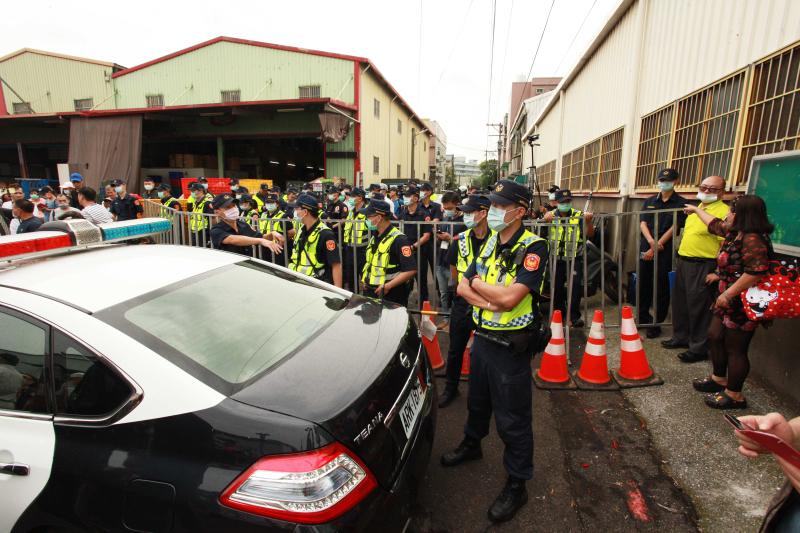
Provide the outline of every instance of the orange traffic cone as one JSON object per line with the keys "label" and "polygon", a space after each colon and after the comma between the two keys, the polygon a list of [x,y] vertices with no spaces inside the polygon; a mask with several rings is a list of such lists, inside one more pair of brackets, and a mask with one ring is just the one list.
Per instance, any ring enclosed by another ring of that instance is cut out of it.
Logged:
{"label": "orange traffic cone", "polygon": [[468,381],[469,377],[470,369],[470,357],[471,347],[473,343],[474,337],[474,332],[472,332],[469,339],[466,347],[463,354],[462,365],[460,373],[460,381]]}
{"label": "orange traffic cone", "polygon": [[561,311],[555,310],[551,323],[551,337],[543,353],[540,367],[534,375],[534,381],[537,387],[544,389],[575,389],[576,385],[570,376],[568,370],[566,351]]}
{"label": "orange traffic cone", "polygon": [[576,382],[579,388],[591,390],[617,390],[619,387],[608,372],[606,345],[604,333],[604,319],[602,310],[596,310],[593,319],[580,368],[574,376]]}
{"label": "orange traffic cone", "polygon": [[[421,321],[420,328],[422,335],[422,341],[426,350],[431,365],[433,370],[438,370],[444,367],[445,363],[442,357],[439,345],[437,329],[430,315],[421,315]],[[431,307],[429,301],[423,301],[422,311],[431,311]]]}
{"label": "orange traffic cone", "polygon": [[620,351],[620,366],[619,371],[613,373],[615,378],[620,387],[628,388],[663,384],[663,380],[656,375],[649,364],[642,343],[641,338],[637,330],[633,316],[631,306],[623,306],[622,311]]}

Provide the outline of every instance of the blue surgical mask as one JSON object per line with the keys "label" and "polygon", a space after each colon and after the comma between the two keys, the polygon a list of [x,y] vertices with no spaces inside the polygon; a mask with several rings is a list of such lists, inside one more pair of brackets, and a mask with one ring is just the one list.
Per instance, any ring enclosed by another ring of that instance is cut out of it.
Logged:
{"label": "blue surgical mask", "polygon": [[674,188],[674,183],[670,181],[659,181],[657,186],[660,191],[672,191]]}
{"label": "blue surgical mask", "polygon": [[165,192],[163,191],[159,191],[158,190],[157,195],[159,199],[163,199],[165,195]]}
{"label": "blue surgical mask", "polygon": [[376,225],[369,219],[367,219],[366,222],[367,227],[370,231],[374,231],[377,230],[377,225]]}
{"label": "blue surgical mask", "polygon": [[302,220],[302,216],[299,215],[297,210],[296,209],[293,213],[293,219],[296,221],[300,221]]}
{"label": "blue surgical mask", "polygon": [[34,193],[30,195],[30,200],[34,201],[39,199],[39,195]]}
{"label": "blue surgical mask", "polygon": [[503,209],[498,207],[492,206],[489,211],[487,217],[489,226],[491,230],[499,232],[506,228],[509,224],[505,221],[505,217],[507,212]]}
{"label": "blue surgical mask", "polygon": [[277,208],[277,204],[275,203],[267,203],[269,204],[265,204],[265,208],[266,208],[268,212],[272,212],[276,210]]}
{"label": "blue surgical mask", "polygon": [[456,214],[456,212],[453,208],[453,210],[443,210],[443,213],[444,217],[449,218],[454,218]]}
{"label": "blue surgical mask", "polygon": [[413,203],[413,196],[404,196],[404,204],[407,205]]}
{"label": "blue surgical mask", "polygon": [[116,186],[114,189],[117,194],[121,194],[123,191],[123,187],[121,186]]}
{"label": "blue surgical mask", "polygon": [[463,217],[463,222],[465,226],[469,229],[474,228],[476,224],[474,220],[475,213],[465,213]]}
{"label": "blue surgical mask", "polygon": [[201,183],[202,187],[206,190],[208,189],[208,183]]}
{"label": "blue surgical mask", "polygon": [[347,205],[350,210],[351,208],[351,210],[355,208],[355,199],[348,199],[347,201]]}
{"label": "blue surgical mask", "polygon": [[562,213],[567,213],[571,211],[572,207],[571,203],[559,203],[558,206],[558,210]]}

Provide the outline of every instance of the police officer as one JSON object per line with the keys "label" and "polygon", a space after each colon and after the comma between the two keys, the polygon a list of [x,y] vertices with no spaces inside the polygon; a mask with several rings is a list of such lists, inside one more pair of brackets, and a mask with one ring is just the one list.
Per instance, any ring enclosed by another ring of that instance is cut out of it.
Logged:
{"label": "police officer", "polygon": [[568,286],[570,282],[569,268],[573,258],[575,259],[572,277],[572,289],[570,309],[570,317],[572,327],[583,327],[584,323],[581,317],[580,303],[583,292],[583,261],[582,257],[584,237],[583,228],[586,227],[586,238],[593,238],[595,229],[592,223],[593,214],[589,212],[584,213],[572,207],[572,195],[570,189],[560,189],[555,192],[556,209],[545,214],[544,221],[560,225],[548,228],[548,237],[551,243],[552,253],[557,254],[556,269],[554,277],[555,281],[553,308],[561,311],[562,315],[566,316]]}
{"label": "police officer", "polygon": [[266,202],[267,198],[271,192],[270,187],[268,183],[261,183],[259,189],[253,197],[253,199],[256,203],[256,206],[259,212],[263,212],[263,207]]}
{"label": "police officer", "polygon": [[212,197],[209,200],[209,196],[205,191],[204,187],[198,182],[194,182],[189,185],[190,194],[192,201],[189,205],[187,201],[187,209],[191,214],[189,218],[190,241],[192,246],[196,246],[205,247],[208,241],[208,233],[210,217],[205,215],[214,215],[211,205]]}
{"label": "police officer", "polygon": [[312,195],[299,195],[294,210],[294,219],[301,223],[294,237],[294,244],[288,268],[295,271],[333,284],[338,287],[342,287],[342,270],[339,252],[333,231],[319,219],[318,200]]}
{"label": "police officer", "polygon": [[246,220],[252,226],[259,218],[259,212],[255,207],[255,203],[249,193],[245,192],[240,194],[235,195],[240,212],[240,217]]}
{"label": "police officer", "polygon": [[[473,262],[490,232],[487,221],[487,216],[491,203],[487,196],[472,195],[458,208],[463,214],[463,223],[467,229],[459,234],[448,250],[446,259],[451,271],[451,278],[454,285],[458,285],[467,269]],[[439,408],[447,407],[459,395],[458,388],[464,352],[471,333],[475,327],[471,317],[473,307],[462,297],[455,293],[451,309],[449,332],[449,347],[447,360],[445,388],[439,400]]]}
{"label": "police officer", "polygon": [[[332,185],[327,188],[327,200],[323,218],[327,220],[341,220],[347,218],[348,212],[349,211],[347,205],[341,200],[339,188]],[[338,222],[331,227],[335,227],[339,225]]]}
{"label": "police officer", "polygon": [[145,199],[151,200],[157,199],[157,188],[155,182],[153,178],[148,176],[144,178],[143,183],[144,192],[142,194],[142,198]]}
{"label": "police officer", "polygon": [[350,198],[348,202],[348,213],[344,223],[343,248],[344,278],[344,286],[354,291],[358,290],[356,285],[362,272],[366,257],[366,249],[370,236],[366,215],[363,211],[366,207],[366,192],[359,187],[352,189]]}
{"label": "police officer", "polygon": [[210,204],[214,197],[211,193],[208,192],[208,183],[206,178],[200,177],[196,181],[189,184],[188,189],[190,193],[187,199],[187,211],[193,211],[193,204],[199,196],[193,193],[191,186],[195,183],[201,187],[203,192],[203,198],[205,198],[206,202]]}
{"label": "police officer", "polygon": [[[422,253],[421,251],[432,238],[432,227],[428,224],[418,224],[422,222],[431,222],[430,213],[422,207],[420,200],[420,192],[416,187],[410,186],[405,190],[404,203],[398,216],[401,221],[415,223],[402,225],[403,231],[410,241],[415,254]],[[427,268],[425,264],[426,256],[420,255],[421,270],[418,277],[419,285],[419,296],[420,302],[429,301],[427,281]]]}
{"label": "police officer", "polygon": [[111,204],[110,212],[114,216],[116,221],[135,220],[138,214],[142,213],[143,209],[138,199],[128,194],[126,188],[124,181],[119,179],[115,179],[111,183],[117,196]]}
{"label": "police officer", "polygon": [[[279,196],[275,193],[271,193],[265,197],[266,199],[260,219],[259,228],[263,234],[276,233],[285,236],[285,230],[287,214],[280,206],[279,201]],[[278,257],[272,257],[267,260],[284,265],[286,264],[287,254],[285,253]]]}
{"label": "police officer", "polygon": [[547,241],[525,229],[521,222],[529,207],[531,196],[527,188],[510,180],[500,180],[490,197],[491,205],[488,215],[488,227],[496,232],[487,239],[475,260],[467,269],[458,286],[458,294],[473,306],[473,319],[477,327],[471,354],[468,400],[468,415],[464,439],[454,451],[444,454],[441,459],[443,466],[453,466],[482,457],[480,442],[488,433],[490,419],[493,411],[498,432],[505,445],[503,462],[509,476],[506,485],[489,509],[488,516],[493,522],[509,521],[527,500],[526,481],[533,476],[532,392],[531,360],[539,343],[538,332],[541,322],[538,306],[548,254]]}
{"label": "police officer", "polygon": [[235,197],[228,193],[216,195],[210,204],[214,214],[221,220],[211,228],[210,235],[212,246],[216,249],[249,256],[253,254],[253,246],[262,246],[277,254],[281,253],[283,240],[280,235],[275,233],[263,234],[255,230],[239,218],[239,209],[235,204]]}
{"label": "police officer", "polygon": [[181,211],[182,207],[179,201],[171,195],[171,189],[169,185],[161,183],[157,186],[156,191],[156,196],[160,201],[163,206],[169,208],[179,211]]}
{"label": "police officer", "polygon": [[391,224],[392,217],[390,208],[383,197],[372,198],[364,212],[367,218],[369,228],[373,233],[368,243],[364,268],[361,279],[363,288],[366,295],[383,299],[407,307],[409,294],[411,290],[411,281],[416,273],[416,257],[409,238],[398,229]]}

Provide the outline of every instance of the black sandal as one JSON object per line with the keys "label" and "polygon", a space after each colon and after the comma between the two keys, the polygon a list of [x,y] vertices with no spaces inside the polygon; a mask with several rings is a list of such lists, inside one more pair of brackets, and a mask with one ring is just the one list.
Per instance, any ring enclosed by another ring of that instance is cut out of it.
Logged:
{"label": "black sandal", "polygon": [[702,392],[709,393],[714,393],[721,392],[725,390],[725,386],[720,384],[713,380],[712,376],[707,376],[707,377],[695,379],[693,380],[692,384],[695,390]]}
{"label": "black sandal", "polygon": [[705,402],[709,407],[717,409],[743,409],[747,408],[747,403],[746,399],[739,401],[732,398],[723,391],[715,394],[710,394],[705,397]]}

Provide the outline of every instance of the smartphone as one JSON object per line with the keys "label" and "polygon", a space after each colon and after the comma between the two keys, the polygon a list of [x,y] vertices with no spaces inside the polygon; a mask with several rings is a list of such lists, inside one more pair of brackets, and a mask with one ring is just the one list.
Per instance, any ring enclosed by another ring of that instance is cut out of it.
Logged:
{"label": "smartphone", "polygon": [[749,438],[764,448],[785,460],[797,468],[800,468],[800,452],[790,444],[784,441],[775,435],[758,430],[747,425],[740,421],[736,416],[729,414],[724,415],[726,420],[745,436]]}

